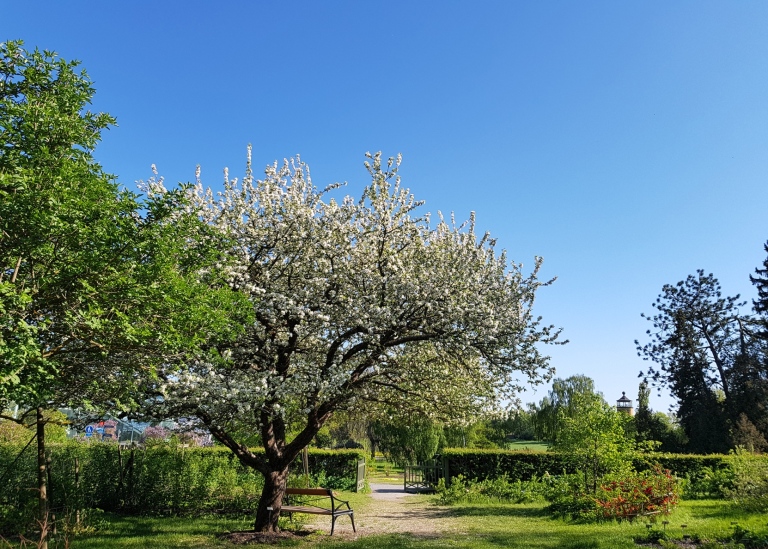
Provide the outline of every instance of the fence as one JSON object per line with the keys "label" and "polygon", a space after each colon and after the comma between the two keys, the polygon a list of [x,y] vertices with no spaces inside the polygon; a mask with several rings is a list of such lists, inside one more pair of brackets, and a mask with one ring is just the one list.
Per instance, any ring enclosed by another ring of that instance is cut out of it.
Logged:
{"label": "fence", "polygon": [[414,466],[406,466],[404,470],[404,490],[407,492],[417,492],[434,491],[440,478],[446,478],[446,462],[442,459],[433,459]]}

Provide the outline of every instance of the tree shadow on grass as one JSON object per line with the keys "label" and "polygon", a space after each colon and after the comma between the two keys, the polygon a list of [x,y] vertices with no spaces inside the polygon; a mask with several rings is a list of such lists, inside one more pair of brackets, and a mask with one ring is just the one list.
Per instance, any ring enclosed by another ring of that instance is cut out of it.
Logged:
{"label": "tree shadow on grass", "polygon": [[690,507],[689,511],[698,518],[703,519],[736,519],[743,518],[747,511],[727,501],[719,500],[715,501],[711,500],[700,500],[695,502],[695,505]]}
{"label": "tree shadow on grass", "polygon": [[548,517],[549,513],[544,508],[536,507],[521,507],[509,505],[491,505],[469,506],[463,506],[452,509],[450,513],[453,516],[472,516],[477,517],[494,516],[532,518]]}
{"label": "tree shadow on grass", "polygon": [[[612,549],[610,542],[606,544],[594,539],[592,535],[576,535],[571,539],[563,540],[562,536],[554,537],[543,530],[541,533],[533,534],[528,533],[522,536],[518,533],[511,532],[507,534],[485,534],[457,535],[450,536],[451,547],[484,548],[529,549]],[[446,546],[445,540],[449,538],[441,538],[429,539],[408,534],[388,534],[366,537],[349,541],[326,538],[317,546],[323,549],[341,548],[346,549],[412,549],[416,547],[427,549],[441,549]]]}
{"label": "tree shadow on grass", "polygon": [[542,533],[533,535],[529,533],[522,539],[514,534],[496,535],[483,536],[483,541],[485,546],[498,547],[524,547],[532,549],[557,547],[559,549],[600,549],[608,546],[603,545],[592,536],[580,535],[574,537],[574,539],[564,540],[560,538],[553,540],[551,535],[543,531]]}
{"label": "tree shadow on grass", "polygon": [[213,538],[224,530],[229,531],[247,526],[248,522],[235,519],[224,519],[217,517],[154,517],[128,516],[110,513],[105,515],[104,520],[105,524],[94,533],[78,536],[75,541],[75,546],[87,549],[91,547],[136,547],[138,539],[148,548],[169,547],[169,539],[184,540],[184,547],[207,547],[209,543],[202,538]]}

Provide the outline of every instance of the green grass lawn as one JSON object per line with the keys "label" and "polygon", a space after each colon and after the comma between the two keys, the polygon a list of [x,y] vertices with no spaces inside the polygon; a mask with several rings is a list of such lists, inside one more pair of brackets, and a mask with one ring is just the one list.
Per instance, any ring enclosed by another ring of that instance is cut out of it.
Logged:
{"label": "green grass lawn", "polygon": [[[576,524],[550,518],[544,511],[542,504],[513,505],[457,505],[448,512],[456,522],[458,532],[445,537],[426,539],[403,535],[371,536],[352,541],[346,541],[319,533],[301,539],[283,542],[280,546],[296,546],[311,549],[346,548],[350,549],[375,547],[384,549],[431,548],[447,547],[473,549],[514,548],[526,549],[549,548],[584,549],[603,548],[607,549],[638,548],[633,539],[648,533],[645,522],[629,523]],[[100,531],[92,535],[75,538],[72,544],[73,549],[178,548],[238,547],[217,539],[217,535],[228,531],[248,529],[252,523],[250,518],[228,519],[218,517],[200,518],[154,518],[107,516],[107,522]],[[712,540],[726,537],[732,533],[735,524],[762,536],[768,536],[768,517],[762,514],[742,512],[719,501],[684,501],[670,518],[665,530],[670,536],[679,539],[684,533]],[[367,495],[350,494],[355,509],[364,513]],[[659,531],[663,526],[659,523],[652,527]]]}
{"label": "green grass lawn", "polygon": [[369,482],[384,483],[390,483],[395,484],[403,482],[403,468],[380,458],[377,458],[369,468],[367,474]]}
{"label": "green grass lawn", "polygon": [[[513,505],[490,505],[457,505],[452,511],[463,532],[436,539],[421,539],[400,535],[369,537],[350,542],[340,542],[327,538],[306,546],[321,548],[358,548],[373,547],[385,549],[430,548],[492,549],[497,548],[530,549],[558,548],[571,549],[605,549],[638,548],[634,538],[648,536],[647,522],[614,522],[594,524],[576,524],[552,518],[544,512],[542,504]],[[768,517],[758,513],[746,513],[736,510],[719,500],[685,501],[668,519],[669,525],[661,525],[661,519],[651,527],[655,531],[663,530],[672,538],[681,539],[684,534],[710,540],[724,539],[733,534],[735,523],[763,537],[768,536]]]}
{"label": "green grass lawn", "polygon": [[545,442],[537,441],[515,441],[513,442],[509,442],[505,444],[506,449],[513,450],[528,450],[534,452],[547,452],[549,444]]}

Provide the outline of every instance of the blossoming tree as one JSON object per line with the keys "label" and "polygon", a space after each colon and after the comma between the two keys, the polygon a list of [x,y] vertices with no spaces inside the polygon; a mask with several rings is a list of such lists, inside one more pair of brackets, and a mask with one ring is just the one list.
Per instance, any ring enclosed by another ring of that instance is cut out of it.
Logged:
{"label": "blossoming tree", "polygon": [[[463,225],[441,218],[432,226],[429,215],[418,217],[414,212],[421,205],[398,181],[399,157],[382,164],[381,154],[367,155],[366,165],[372,179],[359,201],[346,197],[339,202],[329,196],[338,184],[321,191],[312,185],[308,168],[298,159],[268,166],[263,181],[251,177],[250,153],[243,182],[225,179],[224,191],[216,195],[197,182],[195,197],[200,216],[226,236],[230,245],[220,265],[233,289],[248,296],[254,320],[235,344],[221,345],[211,357],[168,369],[161,387],[163,414],[196,418],[244,464],[262,472],[266,481],[256,514],[256,530],[275,531],[289,466],[335,411],[377,403],[408,407],[432,415],[448,411],[456,416],[516,395],[523,382],[541,382],[553,372],[537,345],[557,342],[559,330],[542,325],[531,309],[537,288],[550,283],[537,280],[540,258],[529,275],[495,248],[495,240],[475,233],[474,215]],[[245,444],[249,432],[258,432],[265,453],[251,451]],[[161,186],[150,184],[152,192],[163,192]]]}

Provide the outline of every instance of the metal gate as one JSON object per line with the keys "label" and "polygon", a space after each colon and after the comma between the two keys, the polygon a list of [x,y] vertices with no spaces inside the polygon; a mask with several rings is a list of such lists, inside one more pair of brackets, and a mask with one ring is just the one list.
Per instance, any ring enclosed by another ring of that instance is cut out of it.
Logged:
{"label": "metal gate", "polygon": [[410,466],[406,466],[404,472],[404,490],[407,492],[417,492],[434,491],[440,478],[445,478],[445,470],[442,460],[435,459],[416,465]]}
{"label": "metal gate", "polygon": [[361,492],[365,486],[366,470],[366,459],[360,459],[357,463],[356,488],[355,492]]}

